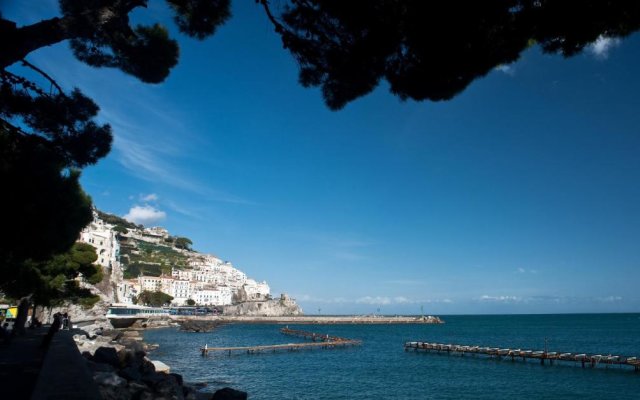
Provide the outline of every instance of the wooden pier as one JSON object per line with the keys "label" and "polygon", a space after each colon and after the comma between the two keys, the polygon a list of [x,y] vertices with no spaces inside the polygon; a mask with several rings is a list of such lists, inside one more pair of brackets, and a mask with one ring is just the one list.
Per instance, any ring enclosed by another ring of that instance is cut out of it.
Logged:
{"label": "wooden pier", "polygon": [[217,352],[226,352],[230,356],[234,353],[239,353],[256,354],[264,352],[274,352],[282,350],[293,351],[304,349],[310,349],[317,348],[326,349],[351,346],[360,345],[362,341],[349,339],[303,331],[293,330],[287,328],[281,328],[281,332],[284,334],[302,337],[312,340],[311,342],[253,346],[233,347],[211,347],[205,346],[200,348],[202,356],[206,356],[210,353]]}
{"label": "wooden pier", "polygon": [[300,330],[289,329],[288,326],[280,329],[280,332],[287,335],[302,337],[306,339],[311,340],[314,342],[320,341],[323,342],[358,342],[359,345],[359,341],[333,336],[314,333]]}
{"label": "wooden pier", "polygon": [[611,366],[626,366],[633,367],[636,372],[640,371],[640,361],[637,357],[580,353],[539,351],[492,347],[473,346],[450,344],[433,343],[413,341],[404,343],[405,352],[414,349],[415,351],[422,350],[429,352],[433,352],[451,354],[455,354],[463,356],[468,355],[482,355],[500,359],[511,359],[511,361],[520,360],[524,361],[531,360],[539,360],[542,366],[547,362],[552,366],[554,361],[571,362],[575,364],[580,364],[583,368],[587,366],[594,368],[600,365]]}

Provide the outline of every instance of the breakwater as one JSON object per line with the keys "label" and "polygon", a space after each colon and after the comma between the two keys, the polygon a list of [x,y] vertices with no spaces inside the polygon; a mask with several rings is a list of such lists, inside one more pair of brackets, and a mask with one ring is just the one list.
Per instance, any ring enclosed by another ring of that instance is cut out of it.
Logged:
{"label": "breakwater", "polygon": [[445,322],[438,317],[430,316],[419,317],[411,316],[323,316],[315,316],[224,316],[174,316],[168,317],[177,322],[191,320],[214,321],[221,323],[267,324],[286,324],[290,325],[299,324],[386,324],[441,324]]}

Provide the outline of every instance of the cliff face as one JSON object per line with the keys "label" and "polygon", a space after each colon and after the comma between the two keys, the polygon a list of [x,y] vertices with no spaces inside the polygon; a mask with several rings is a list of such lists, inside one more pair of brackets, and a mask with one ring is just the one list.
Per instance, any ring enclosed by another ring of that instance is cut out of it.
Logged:
{"label": "cliff face", "polygon": [[256,301],[244,302],[237,304],[224,307],[224,315],[243,316],[292,316],[303,315],[302,309],[296,304],[294,300],[283,294],[279,299],[274,299],[263,301]]}

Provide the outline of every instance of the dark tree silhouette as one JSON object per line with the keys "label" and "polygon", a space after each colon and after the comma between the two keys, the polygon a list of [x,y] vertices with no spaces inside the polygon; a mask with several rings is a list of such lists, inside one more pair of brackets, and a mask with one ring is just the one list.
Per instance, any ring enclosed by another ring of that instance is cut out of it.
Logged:
{"label": "dark tree silhouette", "polygon": [[[0,17],[0,142],[0,182],[5,196],[3,224],[0,235],[0,290],[23,295],[37,295],[46,291],[39,280],[43,274],[44,262],[69,249],[76,240],[81,229],[91,221],[91,202],[78,183],[81,168],[95,163],[109,152],[112,140],[110,125],[97,123],[98,106],[77,89],[66,92],[49,74],[25,59],[31,51],[68,40],[76,58],[91,66],[117,68],[147,83],[161,83],[177,63],[179,50],[177,42],[169,37],[167,29],[158,24],[131,27],[128,15],[135,9],[146,7],[147,0],[59,0],[61,16],[24,26]],[[229,0],[167,0],[174,13],[174,19],[181,32],[199,39],[209,36],[230,17]]]}
{"label": "dark tree silhouette", "polygon": [[326,103],[331,109],[340,109],[349,102],[372,91],[384,78],[389,84],[391,92],[402,99],[425,100],[447,100],[458,94],[475,79],[485,75],[497,66],[514,62],[526,48],[537,42],[545,52],[573,56],[600,37],[623,37],[637,30],[640,23],[640,1],[582,0],[469,0],[465,1],[385,0],[292,0],[284,6],[281,18],[274,17],[266,0],[260,0],[283,43],[298,62],[300,69],[299,80],[302,85],[320,87]]}

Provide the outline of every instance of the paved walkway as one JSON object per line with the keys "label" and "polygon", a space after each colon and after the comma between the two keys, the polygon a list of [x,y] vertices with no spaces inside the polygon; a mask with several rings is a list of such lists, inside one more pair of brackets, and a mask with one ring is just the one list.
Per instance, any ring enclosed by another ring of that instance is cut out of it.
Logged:
{"label": "paved walkway", "polygon": [[36,384],[39,372],[42,365],[45,353],[40,347],[43,338],[49,328],[43,327],[36,329],[27,329],[27,334],[24,336],[18,336],[13,338],[10,343],[6,343],[0,342],[0,398],[5,399],[29,399]]}
{"label": "paved walkway", "polygon": [[100,394],[91,374],[83,357],[80,353],[73,339],[73,333],[84,333],[80,330],[60,331],[54,335],[47,351],[41,348],[43,338],[48,330],[48,326],[32,330],[27,328],[27,335],[20,337],[14,337],[10,343],[0,343],[0,399],[15,400],[73,400],[78,399],[87,400],[100,399]]}

